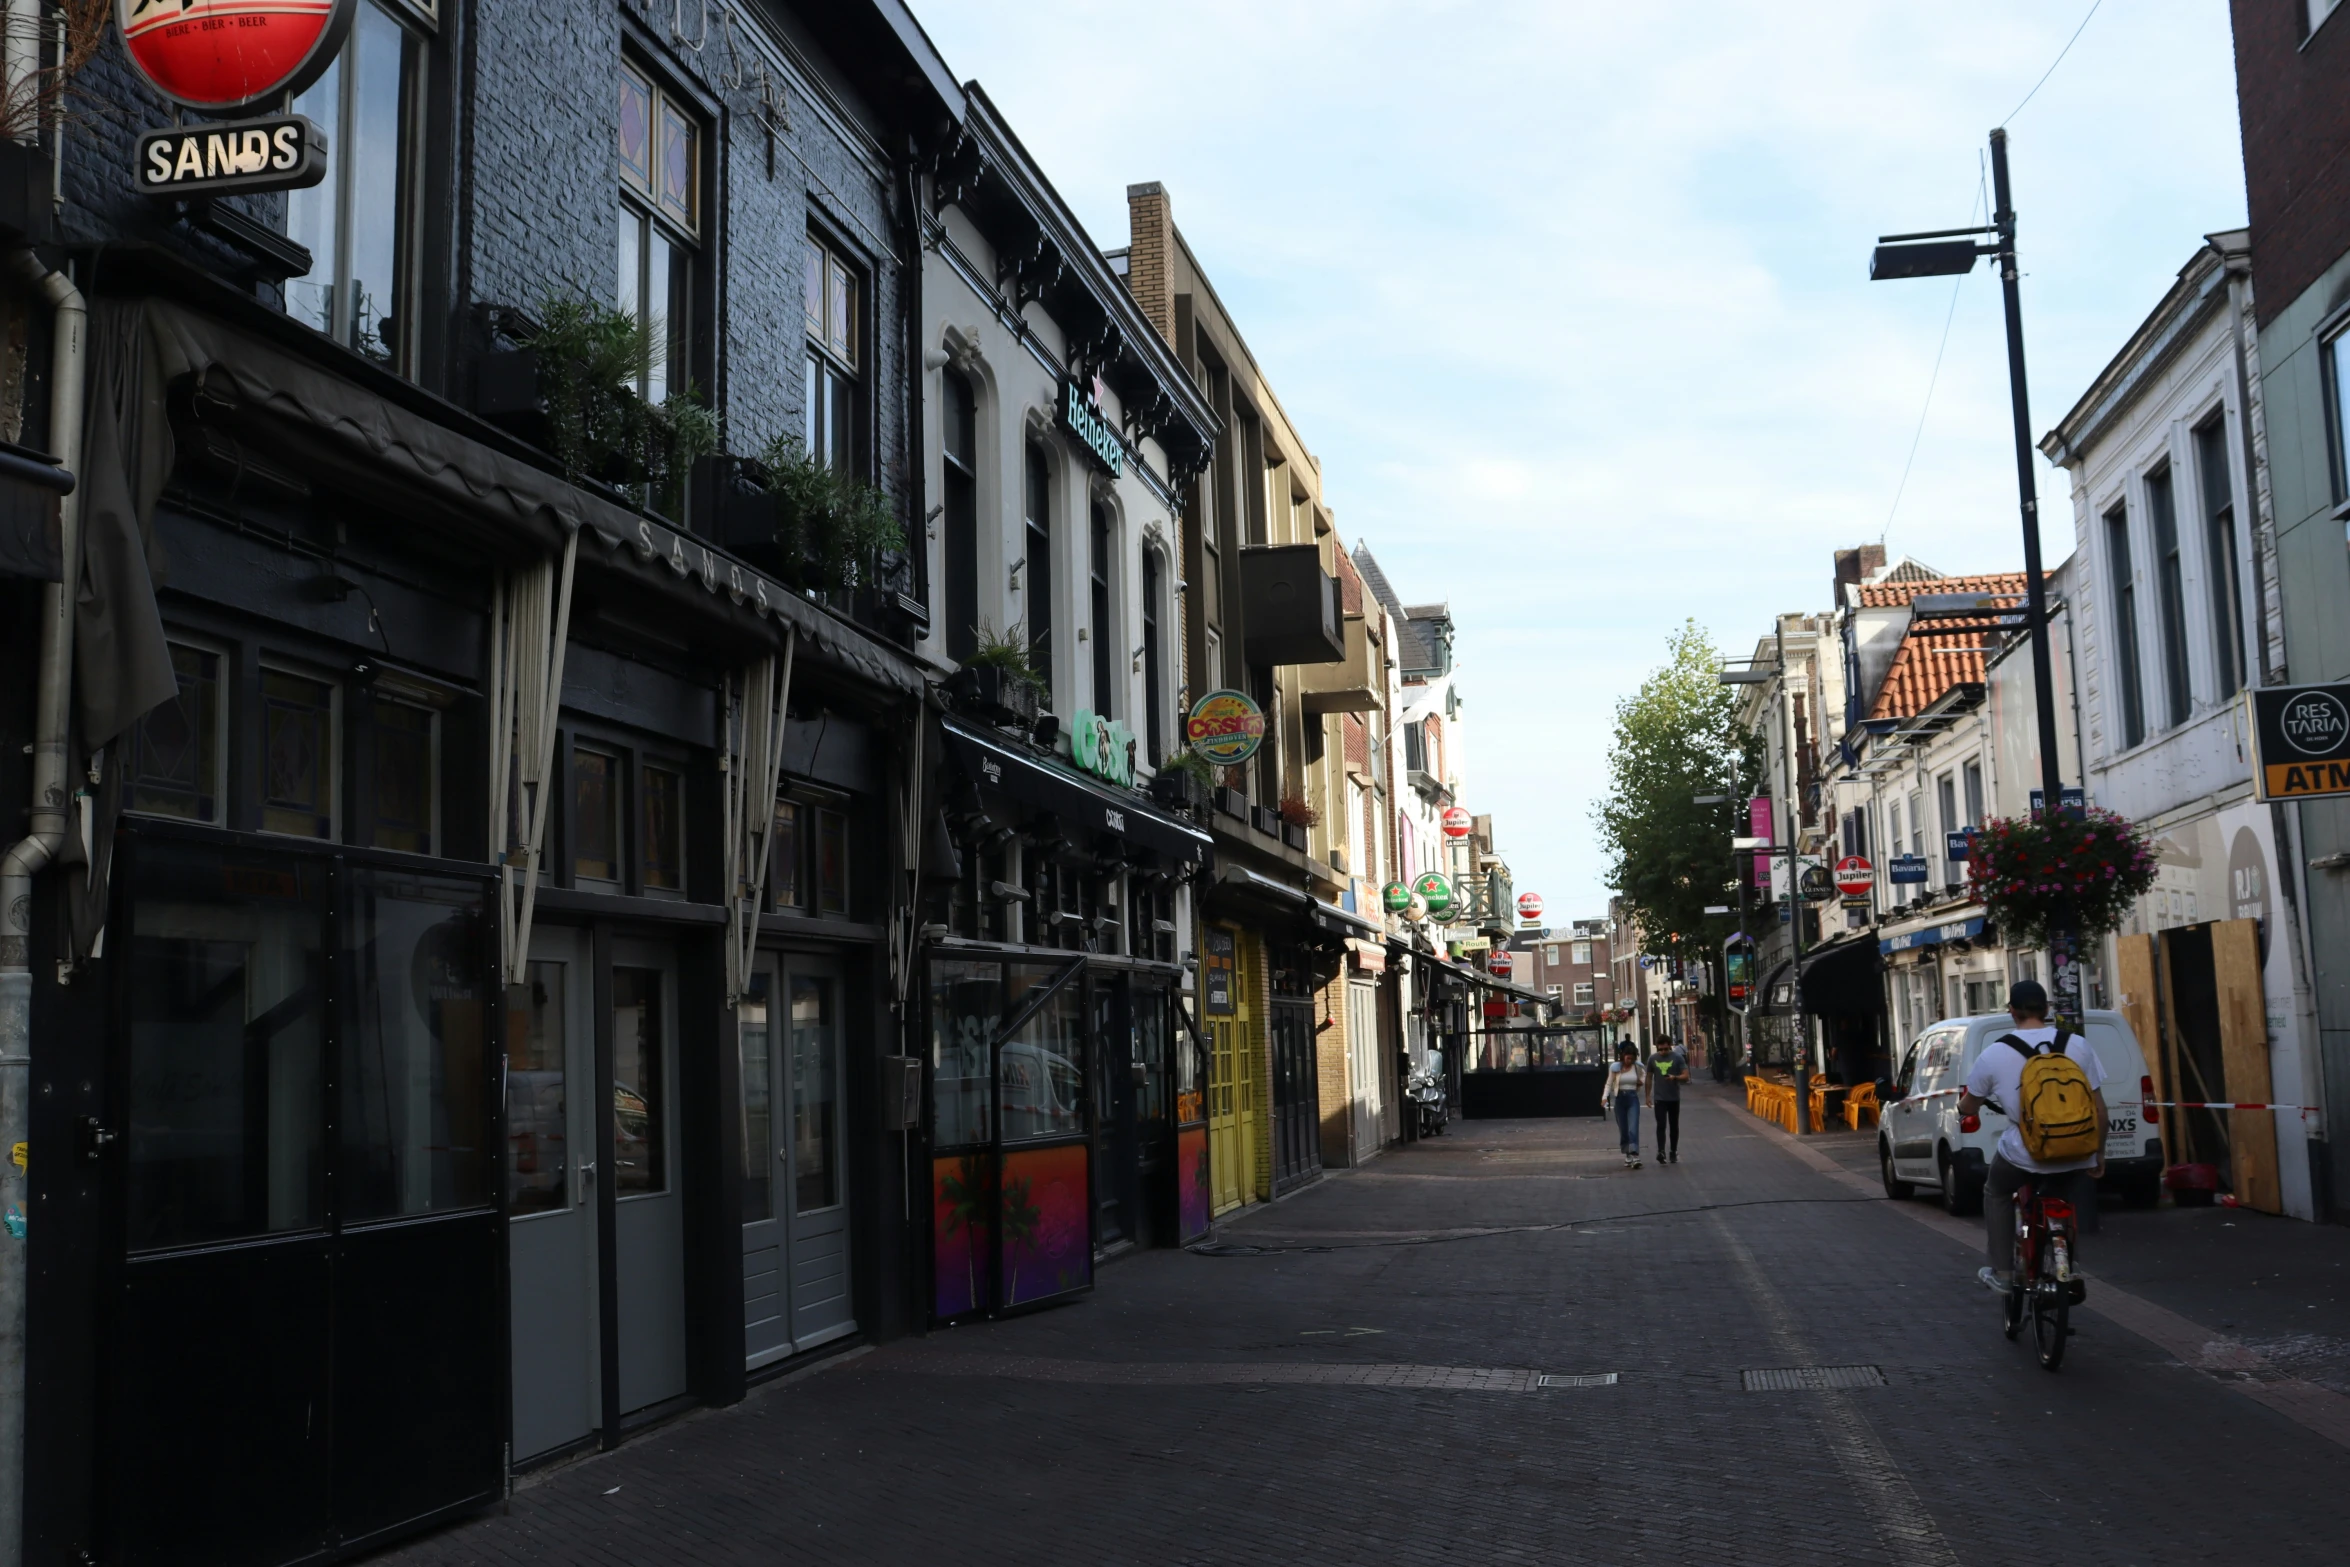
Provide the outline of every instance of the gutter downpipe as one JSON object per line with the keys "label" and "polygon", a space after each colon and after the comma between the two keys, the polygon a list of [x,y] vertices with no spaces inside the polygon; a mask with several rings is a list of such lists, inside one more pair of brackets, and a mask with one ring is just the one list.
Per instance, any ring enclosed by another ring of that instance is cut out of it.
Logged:
{"label": "gutter downpipe", "polygon": [[[81,485],[60,500],[63,580],[43,588],[35,734],[32,749],[30,831],[0,859],[0,1146],[0,1203],[4,1203],[8,1230],[0,1236],[0,1567],[18,1567],[23,1553],[25,1424],[28,1179],[22,1160],[4,1156],[28,1145],[31,1005],[30,933],[33,878],[56,858],[68,828],[67,748]],[[49,441],[61,466],[77,475],[81,465],[86,303],[66,274],[50,270],[28,247],[8,255],[9,272],[38,292],[54,311],[54,335]]]}

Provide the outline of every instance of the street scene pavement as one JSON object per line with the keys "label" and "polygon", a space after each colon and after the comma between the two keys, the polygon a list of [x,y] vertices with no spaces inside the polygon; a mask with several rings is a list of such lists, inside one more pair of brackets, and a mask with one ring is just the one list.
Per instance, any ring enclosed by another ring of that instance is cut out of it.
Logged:
{"label": "street scene pavement", "polygon": [[1974,1282],[1981,1231],[1921,1201],[1890,1203],[1876,1186],[1871,1132],[1794,1139],[1747,1114],[1735,1090],[1700,1083],[1689,1091],[1682,1163],[1627,1170],[1600,1120],[1468,1122],[1222,1226],[1206,1245],[1113,1263],[1082,1303],[853,1353],[600,1455],[523,1481],[503,1508],[378,1559],[403,1564],[730,1562],[1138,1563],[1491,1561],[1885,1563],[2319,1561],[2350,1537],[2350,1234],[2237,1209],[2107,1211],[2086,1249],[2090,1299],[2060,1373],[1999,1334],[1997,1301]]}

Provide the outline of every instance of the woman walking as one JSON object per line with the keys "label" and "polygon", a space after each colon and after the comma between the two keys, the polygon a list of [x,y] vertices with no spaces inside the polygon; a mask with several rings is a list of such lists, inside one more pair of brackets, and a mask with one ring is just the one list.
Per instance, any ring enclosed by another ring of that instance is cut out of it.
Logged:
{"label": "woman walking", "polygon": [[1616,1063],[1607,1073],[1603,1088],[1605,1102],[1609,1105],[1616,1121],[1626,1168],[1640,1168],[1639,1128],[1645,1085],[1637,1057],[1637,1048],[1629,1038],[1618,1044]]}

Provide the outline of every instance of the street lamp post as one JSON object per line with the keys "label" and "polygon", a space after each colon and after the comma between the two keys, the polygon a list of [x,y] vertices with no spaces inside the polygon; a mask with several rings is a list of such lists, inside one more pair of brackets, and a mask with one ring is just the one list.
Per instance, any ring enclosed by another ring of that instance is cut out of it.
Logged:
{"label": "street lamp post", "polygon": [[[2052,815],[2062,809],[2061,767],[2038,516],[2019,294],[2016,231],[2004,127],[1988,133],[1995,203],[1991,226],[1881,237],[1870,264],[1872,281],[1970,273],[1978,256],[1993,256],[2001,279],[2026,583],[2025,618],[2033,664],[2043,812]],[[2076,1028],[2081,1024],[2081,991],[2073,931],[2063,927],[2049,933],[2053,1012]],[[1971,236],[1991,234],[1993,243],[1977,244]]]}

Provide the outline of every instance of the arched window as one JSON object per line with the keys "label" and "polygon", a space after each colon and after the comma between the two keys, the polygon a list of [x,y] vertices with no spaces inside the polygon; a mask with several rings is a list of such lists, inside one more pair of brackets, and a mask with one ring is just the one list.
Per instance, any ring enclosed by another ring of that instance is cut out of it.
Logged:
{"label": "arched window", "polygon": [[1051,517],[1051,472],[1048,457],[1040,445],[1032,441],[1026,447],[1025,476],[1025,596],[1029,665],[1049,688],[1052,678],[1053,575]]}
{"label": "arched window", "polygon": [[968,380],[951,369],[943,374],[943,475],[942,516],[944,559],[943,603],[947,654],[959,662],[970,657],[976,647],[978,612],[976,428],[976,400]]}
{"label": "arched window", "polygon": [[1142,565],[1142,628],[1145,732],[1147,759],[1156,768],[1167,756],[1162,714],[1164,661],[1160,614],[1163,572],[1162,558],[1156,550],[1145,550]]}
{"label": "arched window", "polygon": [[1110,508],[1098,500],[1092,507],[1090,562],[1092,669],[1092,699],[1094,712],[1105,718],[1115,717],[1110,579],[1113,528]]}

